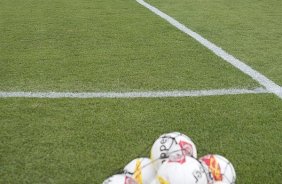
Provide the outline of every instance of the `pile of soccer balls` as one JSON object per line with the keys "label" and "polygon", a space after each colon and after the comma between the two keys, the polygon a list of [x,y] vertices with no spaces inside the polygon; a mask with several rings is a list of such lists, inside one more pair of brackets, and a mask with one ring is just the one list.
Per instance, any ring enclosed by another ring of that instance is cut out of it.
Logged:
{"label": "pile of soccer balls", "polygon": [[151,158],[136,158],[124,167],[123,174],[117,174],[105,180],[102,184],[235,184],[236,174],[233,166],[225,157],[215,154],[209,154],[197,159],[197,150],[195,145],[189,137],[178,132],[173,132],[171,133],[163,134],[155,141],[151,149]]}

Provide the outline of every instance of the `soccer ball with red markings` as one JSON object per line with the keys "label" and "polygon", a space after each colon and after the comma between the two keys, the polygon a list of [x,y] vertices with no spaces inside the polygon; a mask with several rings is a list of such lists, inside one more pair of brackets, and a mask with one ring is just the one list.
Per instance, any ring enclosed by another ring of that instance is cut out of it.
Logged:
{"label": "soccer ball with red markings", "polygon": [[213,180],[212,179],[211,174],[207,168],[203,166],[201,162],[194,158],[189,156],[185,156],[181,154],[179,155],[174,155],[162,164],[157,174],[156,179],[154,184],[213,184]]}
{"label": "soccer ball with red markings", "polygon": [[138,158],[133,160],[125,166],[124,170],[123,170],[126,175],[131,177],[140,184],[151,184],[156,175],[156,171],[152,163],[151,159],[147,158]]}
{"label": "soccer ball with red markings", "polygon": [[214,154],[209,154],[200,158],[199,160],[208,167],[214,179],[215,183],[231,184],[235,184],[236,179],[236,175],[235,170],[231,162],[229,161],[224,157],[220,155]]}
{"label": "soccer ball with red markings", "polygon": [[114,175],[105,180],[102,184],[138,184],[134,179],[130,177],[123,174],[116,174],[118,175]]}
{"label": "soccer ball with red markings", "polygon": [[171,133],[167,133],[160,136],[154,143],[151,149],[151,159],[153,162],[156,169],[157,170],[159,169],[163,162],[164,163],[171,155],[175,154],[179,155],[180,154],[187,156],[191,156],[192,157],[197,158],[197,150],[195,145],[191,139],[187,136],[181,133],[177,132],[173,132]]}

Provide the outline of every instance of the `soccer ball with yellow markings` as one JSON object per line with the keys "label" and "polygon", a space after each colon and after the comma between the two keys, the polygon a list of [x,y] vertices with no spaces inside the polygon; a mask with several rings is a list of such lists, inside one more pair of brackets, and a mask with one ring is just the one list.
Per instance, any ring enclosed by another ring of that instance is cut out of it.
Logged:
{"label": "soccer ball with yellow markings", "polygon": [[153,165],[151,160],[148,158],[138,158],[133,160],[125,166],[124,170],[123,170],[126,175],[131,177],[137,181],[138,183],[139,184],[151,184],[156,175],[156,171]]}

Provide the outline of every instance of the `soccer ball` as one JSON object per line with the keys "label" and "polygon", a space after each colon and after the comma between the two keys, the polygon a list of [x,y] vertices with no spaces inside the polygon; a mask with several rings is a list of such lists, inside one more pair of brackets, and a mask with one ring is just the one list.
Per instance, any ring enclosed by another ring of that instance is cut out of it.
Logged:
{"label": "soccer ball", "polygon": [[130,177],[123,174],[116,174],[118,175],[114,175],[105,180],[102,184],[138,184],[134,179]]}
{"label": "soccer ball", "polygon": [[178,155],[174,155],[162,164],[157,174],[157,180],[156,184],[208,184],[212,184],[213,182],[210,172],[196,159],[192,157],[180,154]]}
{"label": "soccer ball", "polygon": [[124,170],[124,174],[131,177],[137,181],[138,183],[139,184],[149,184],[152,182],[156,175],[156,171],[153,165],[151,160],[148,158],[138,158],[133,160],[125,166]]}
{"label": "soccer ball", "polygon": [[236,179],[236,175],[235,170],[231,162],[226,159],[225,157],[215,154],[208,154],[208,155],[201,157],[199,160],[208,167],[212,174],[215,182],[217,183],[220,182],[228,184],[235,184]]}
{"label": "soccer ball", "polygon": [[181,153],[181,154],[197,158],[197,150],[195,145],[191,139],[187,136],[181,133],[177,132],[171,132],[173,133],[169,133],[161,135],[154,143],[151,149],[151,159],[153,162],[156,169],[157,171],[163,162],[164,163],[167,159],[168,159],[170,155],[177,154]]}

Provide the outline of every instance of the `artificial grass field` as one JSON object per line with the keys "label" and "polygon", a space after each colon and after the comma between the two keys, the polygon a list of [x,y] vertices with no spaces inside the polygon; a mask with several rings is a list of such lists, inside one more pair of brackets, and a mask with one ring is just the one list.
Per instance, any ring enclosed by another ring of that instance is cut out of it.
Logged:
{"label": "artificial grass field", "polygon": [[259,86],[255,82],[214,55],[195,41],[161,20],[132,0],[94,1],[57,0],[53,1],[40,1],[36,0],[18,1],[3,0],[0,7],[1,11],[0,42],[1,46],[0,65],[0,90],[15,91],[21,90],[29,91],[118,91],[163,90],[172,90],[228,88],[235,88],[246,87],[253,88]]}
{"label": "artificial grass field", "polygon": [[[48,99],[0,98],[0,183],[89,183],[100,184],[106,178],[138,156],[149,156],[148,149],[156,138],[165,132],[180,131],[191,137],[197,145],[199,157],[208,153],[218,153],[229,159],[235,166],[238,184],[276,184],[281,182],[282,164],[281,147],[282,133],[282,100],[271,94],[243,95],[205,97],[126,99]],[[226,88],[251,88],[261,87],[258,83],[223,61],[199,44],[132,0],[113,0],[109,1],[95,0],[44,0],[0,0],[0,91],[66,91],[74,92],[168,90],[217,89]],[[152,4],[174,17],[252,66],[281,85],[281,28],[280,1],[260,1],[256,0],[236,1],[148,0]]]}
{"label": "artificial grass field", "polygon": [[141,155],[149,156],[149,153],[144,152],[160,134],[174,130],[180,131],[190,136],[196,144],[198,149],[198,155],[202,156],[208,153],[219,153],[231,160],[235,167],[238,177],[238,183],[279,183],[281,176],[281,155],[282,103],[273,95],[240,95],[236,96],[189,98],[145,99],[93,99],[83,100],[55,99],[51,100],[43,99],[5,99],[0,101],[1,119],[0,139],[1,152],[0,183],[100,183],[108,176],[118,169],[124,166],[133,159]]}
{"label": "artificial grass field", "polygon": [[282,1],[278,0],[238,0],[234,1],[230,0],[218,0],[214,1],[206,0],[146,0],[150,3],[158,8],[186,25],[190,28],[221,47],[236,57],[240,59],[255,69],[259,71],[281,86],[282,84],[282,67],[281,63],[282,57],[282,36],[281,32],[282,28]]}

